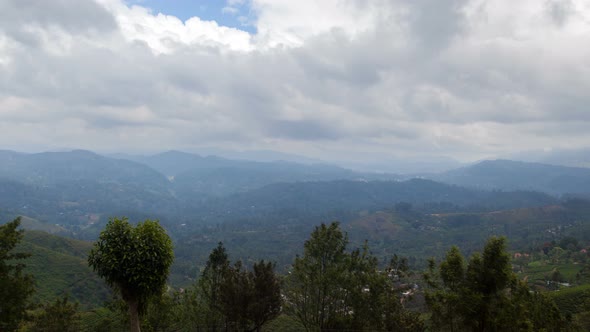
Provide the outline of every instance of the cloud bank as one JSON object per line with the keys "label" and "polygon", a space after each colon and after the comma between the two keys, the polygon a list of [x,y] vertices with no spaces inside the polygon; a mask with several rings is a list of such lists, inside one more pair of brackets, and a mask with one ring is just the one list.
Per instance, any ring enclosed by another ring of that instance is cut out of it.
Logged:
{"label": "cloud bank", "polygon": [[[255,35],[195,16],[185,22],[121,0],[59,0],[51,1],[7,0],[0,2],[0,147],[23,150],[71,147],[107,151],[156,151],[170,149],[197,150],[203,146],[230,149],[270,149],[330,160],[409,158],[443,156],[467,160],[511,154],[524,150],[582,148],[590,146],[590,28],[590,3],[583,0],[524,0],[512,3],[501,0],[418,0],[414,1],[306,0],[252,0],[248,6],[255,15]],[[227,9],[237,2],[229,1]]]}

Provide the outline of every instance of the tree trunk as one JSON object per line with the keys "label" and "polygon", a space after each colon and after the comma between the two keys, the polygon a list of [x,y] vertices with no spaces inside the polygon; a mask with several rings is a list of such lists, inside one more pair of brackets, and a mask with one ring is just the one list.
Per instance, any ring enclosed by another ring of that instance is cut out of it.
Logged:
{"label": "tree trunk", "polygon": [[138,309],[139,305],[137,299],[132,299],[127,302],[128,303],[130,320],[130,331],[133,332],[140,332],[140,326],[139,313]]}

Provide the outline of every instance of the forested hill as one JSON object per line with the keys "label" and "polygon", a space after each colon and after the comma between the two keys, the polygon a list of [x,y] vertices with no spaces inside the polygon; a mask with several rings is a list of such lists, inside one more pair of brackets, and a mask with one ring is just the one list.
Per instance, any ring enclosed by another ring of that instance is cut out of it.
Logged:
{"label": "forested hill", "polygon": [[552,194],[590,194],[590,169],[571,167],[505,160],[489,160],[471,166],[453,170],[437,175],[428,176],[434,180],[464,186],[488,190],[530,190],[546,192]]}
{"label": "forested hill", "polygon": [[167,176],[171,181],[170,187],[181,197],[198,196],[222,196],[257,189],[270,184],[282,182],[327,181],[343,179],[352,180],[360,179],[367,180],[390,180],[399,179],[400,176],[392,174],[362,173],[332,165],[324,164],[303,164],[282,161],[262,162],[226,159],[214,156],[202,156],[189,153],[174,151],[170,151],[150,156],[124,156],[130,159],[146,165]]}
{"label": "forested hill", "polygon": [[0,178],[11,180],[40,187],[55,186],[75,182],[94,182],[104,184],[114,184],[138,186],[148,189],[165,192],[169,183],[164,176],[153,169],[142,164],[127,160],[109,158],[84,150],[75,150],[70,152],[50,152],[31,154],[27,154],[10,151],[0,151]]}
{"label": "forested hill", "polygon": [[403,201],[418,206],[423,210],[434,212],[464,210],[489,211],[522,207],[550,205],[557,202],[556,198],[543,193],[522,191],[509,192],[476,190],[419,179],[404,181],[343,181],[280,183],[269,185],[262,188],[220,199],[212,199],[192,205],[195,211],[207,211],[221,215],[247,216],[264,214],[275,211],[296,211],[311,214],[339,210],[354,211],[379,209],[392,206]]}
{"label": "forested hill", "polygon": [[71,299],[80,303],[83,308],[91,308],[111,298],[111,292],[104,282],[88,267],[87,256],[92,246],[91,242],[82,241],[61,237],[38,231],[25,231],[23,239],[16,250],[32,254],[26,261],[26,272],[35,276],[35,286],[36,290],[33,300],[38,301],[51,301],[56,298],[67,294]]}

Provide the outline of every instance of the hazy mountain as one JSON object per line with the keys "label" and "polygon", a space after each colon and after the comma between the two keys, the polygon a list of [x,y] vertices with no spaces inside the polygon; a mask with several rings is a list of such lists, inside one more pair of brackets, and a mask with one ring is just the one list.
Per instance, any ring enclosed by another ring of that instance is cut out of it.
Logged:
{"label": "hazy mountain", "polygon": [[369,159],[363,160],[341,162],[340,166],[347,167],[356,170],[368,172],[378,172],[413,175],[427,173],[439,173],[461,167],[466,165],[451,158],[433,156],[432,159],[424,160],[401,158],[384,158],[378,161]]}
{"label": "hazy mountain", "polygon": [[415,179],[401,182],[389,181],[343,181],[284,183],[271,184],[262,188],[214,200],[207,200],[202,205],[194,204],[199,211],[207,211],[214,215],[227,217],[231,215],[240,217],[245,216],[272,214],[278,211],[289,211],[298,213],[319,214],[328,211],[358,211],[366,209],[380,209],[394,206],[397,203],[406,202],[436,211],[471,208],[477,210],[492,210],[553,204],[557,202],[555,198],[543,193],[522,191],[510,192],[495,192],[470,189],[426,180]]}
{"label": "hazy mountain", "polygon": [[590,167],[590,148],[583,148],[581,149],[555,149],[547,150],[527,151],[509,155],[503,159],[518,160],[532,162],[573,167]]}
{"label": "hazy mountain", "polygon": [[577,193],[590,193],[590,169],[569,167],[507,160],[491,160],[481,162],[471,166],[457,169],[440,174],[429,176],[434,180],[469,187],[490,190],[529,190],[540,191],[554,194]]}
{"label": "hazy mountain", "polygon": [[33,154],[27,154],[4,151],[0,152],[0,209],[24,214],[45,221],[63,224],[81,224],[92,223],[101,214],[119,210],[174,213],[178,208],[168,180],[160,173],[144,165],[135,162],[104,157],[91,152],[78,150],[70,152],[53,152]]}
{"label": "hazy mountain", "polygon": [[30,154],[19,153],[11,151],[0,151],[0,178],[8,179],[32,185],[45,186],[60,184],[65,182],[84,181],[90,181],[100,183],[131,184],[138,185],[156,190],[165,190],[168,182],[165,177],[152,169],[142,164],[128,160],[109,158],[84,150],[76,150],[69,152],[49,152]]}
{"label": "hazy mountain", "polygon": [[204,157],[194,154],[176,151],[170,151],[150,156],[126,156],[133,160],[144,164],[164,174],[172,180],[172,187],[180,197],[211,195],[219,196],[256,189],[269,184],[281,182],[320,181],[328,181],[341,179],[354,180],[362,179],[367,180],[385,179],[389,180],[398,178],[398,176],[391,174],[368,173],[358,172],[327,164],[305,164],[283,161],[264,162],[227,159],[215,156]]}
{"label": "hazy mountain", "polygon": [[207,155],[218,156],[224,158],[236,160],[245,160],[263,162],[283,161],[304,164],[317,164],[326,163],[326,161],[294,154],[270,150],[247,150],[239,151],[214,148],[199,148],[197,153],[201,155]]}

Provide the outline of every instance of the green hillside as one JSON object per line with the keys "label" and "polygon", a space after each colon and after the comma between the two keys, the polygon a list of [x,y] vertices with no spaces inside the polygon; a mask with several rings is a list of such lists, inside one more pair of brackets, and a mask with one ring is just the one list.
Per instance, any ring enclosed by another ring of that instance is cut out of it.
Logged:
{"label": "green hillside", "polygon": [[103,282],[87,265],[86,256],[92,246],[90,242],[80,241],[56,236],[40,231],[26,231],[23,241],[18,246],[19,251],[31,253],[31,257],[26,260],[26,271],[34,276],[36,287],[36,292],[33,299],[40,302],[52,301],[57,297],[68,293],[72,299],[79,302],[83,308],[89,308],[98,305],[110,298],[110,291]]}

